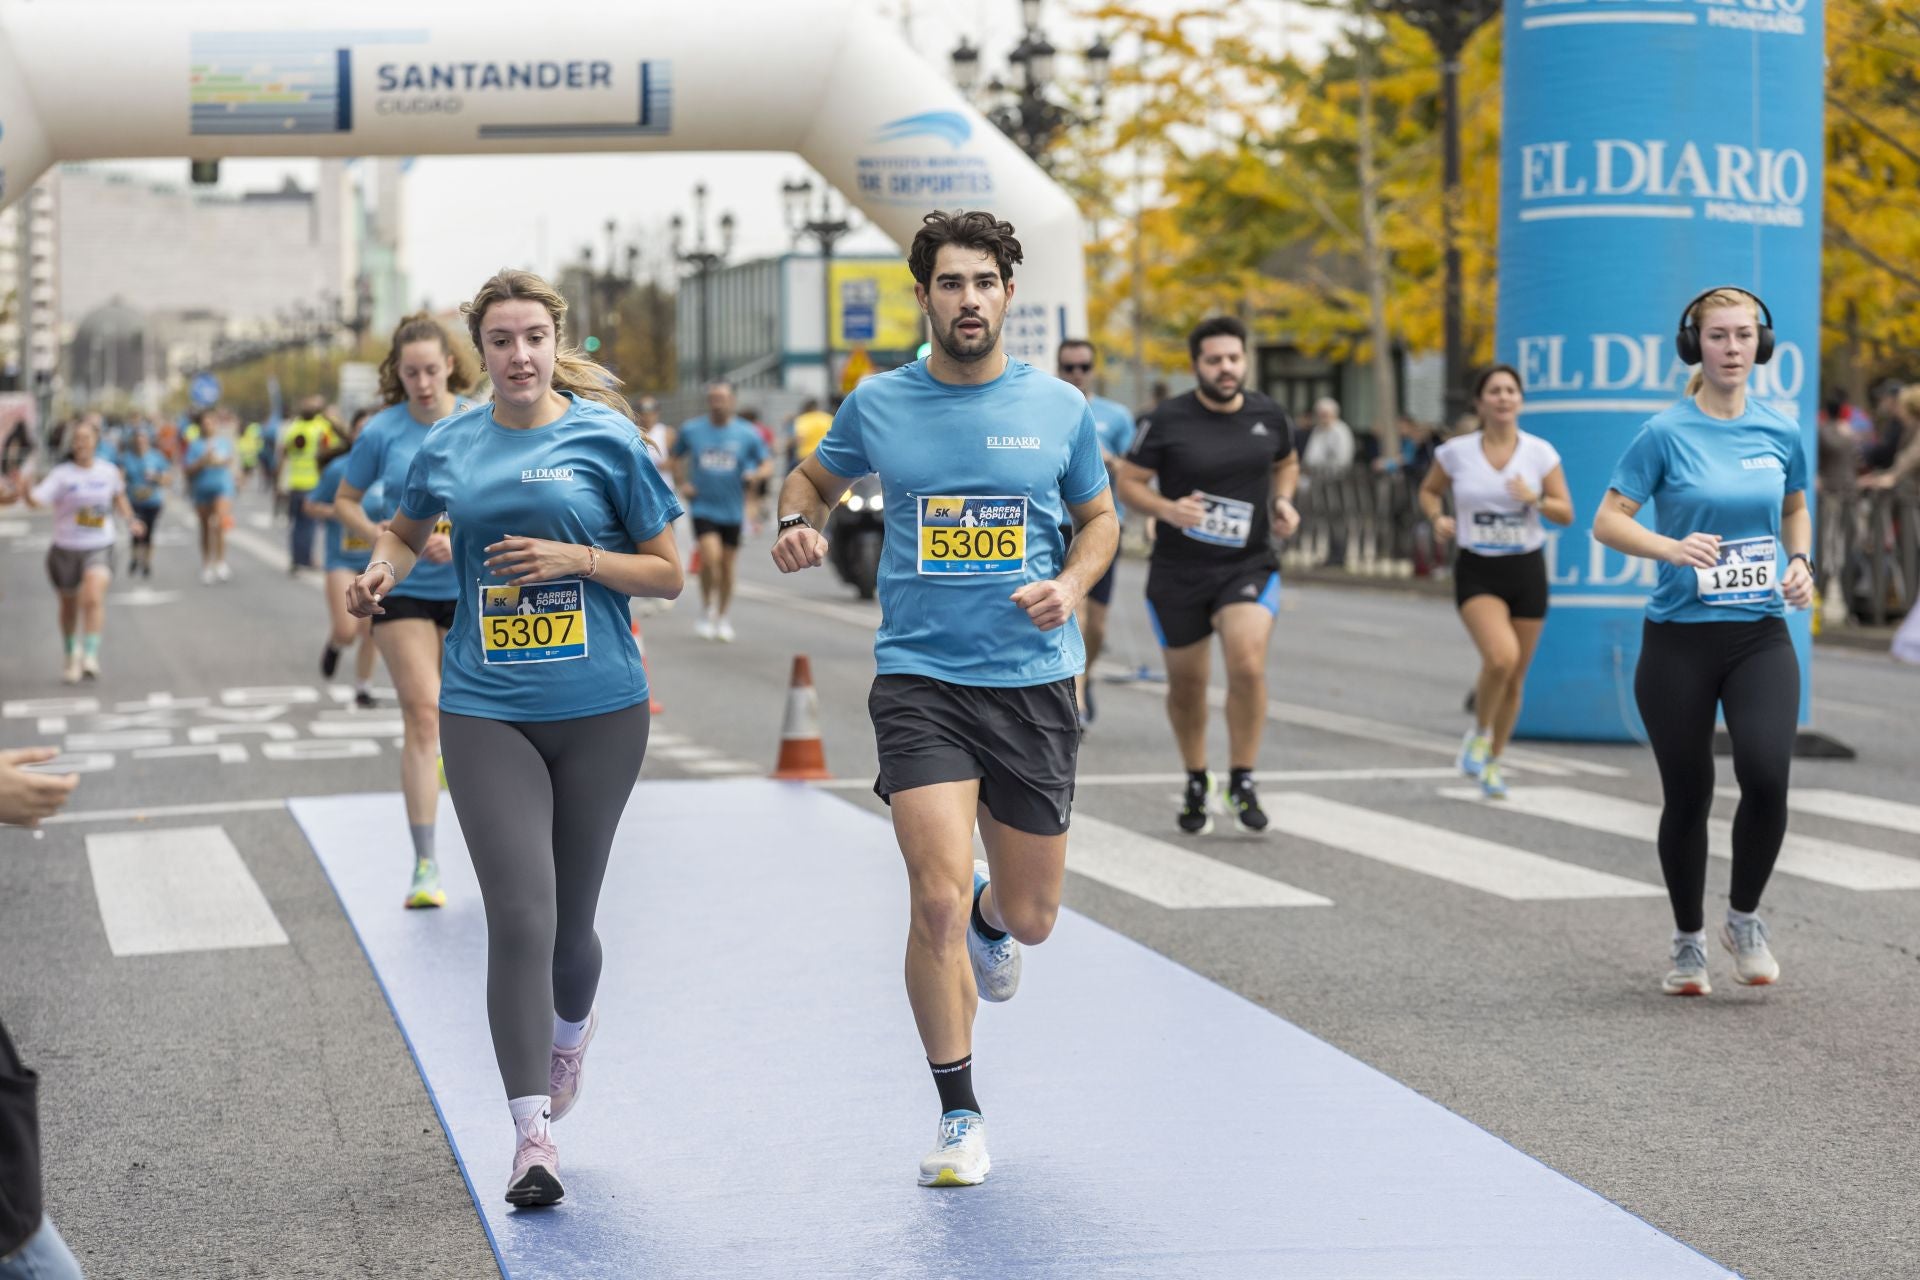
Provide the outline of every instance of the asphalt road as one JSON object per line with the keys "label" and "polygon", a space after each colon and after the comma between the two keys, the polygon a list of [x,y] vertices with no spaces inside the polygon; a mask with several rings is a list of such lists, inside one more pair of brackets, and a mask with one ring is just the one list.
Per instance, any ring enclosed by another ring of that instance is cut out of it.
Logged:
{"label": "asphalt road", "polygon": [[[1834,884],[1920,868],[1920,834],[1898,825],[1916,800],[1920,674],[1869,654],[1821,650],[1814,664],[1815,721],[1859,751],[1858,760],[1797,762],[1795,833],[1825,840],[1806,863],[1855,871],[1776,877],[1765,904],[1785,980],[1765,992],[1736,988],[1720,955],[1713,998],[1679,1002],[1659,995],[1671,919],[1659,894],[1516,901],[1426,858],[1470,837],[1630,882],[1660,884],[1652,847],[1605,798],[1658,805],[1651,756],[1636,745],[1525,744],[1537,767],[1513,769],[1515,804],[1499,807],[1442,794],[1474,660],[1446,600],[1318,586],[1288,590],[1274,643],[1264,787],[1277,829],[1266,838],[1176,835],[1177,763],[1152,682],[1100,682],[1099,715],[1083,746],[1076,814],[1089,841],[1112,825],[1328,899],[1323,906],[1166,908],[1123,888],[1096,862],[1068,877],[1067,903],[1357,1056],[1747,1276],[1906,1278],[1920,1273],[1920,1155],[1910,1101],[1920,1089],[1920,890]],[[242,511],[231,584],[201,588],[176,504],[152,585],[116,582],[99,684],[63,687],[39,520],[0,511],[0,746],[52,741],[87,771],[67,819],[34,834],[0,831],[0,1011],[42,1082],[49,1206],[93,1277],[479,1276],[497,1273],[478,1220],[403,1039],[312,852],[279,803],[289,796],[397,790],[396,713],[352,711],[316,671],[325,617],[314,581],[292,578],[257,506]],[[835,793],[877,810],[865,701],[876,612],[824,571],[783,579],[768,565],[764,538],[748,543],[732,646],[695,639],[696,597],[641,619],[662,709],[644,777],[688,779],[767,770],[777,750],[792,656],[811,657]],[[286,933],[287,946],[114,955],[90,868],[88,838],[175,826],[223,828]],[[1138,599],[1144,566],[1123,565],[1107,675],[1157,661]],[[1331,834],[1383,820],[1398,852],[1356,855]],[[1710,890],[1724,895],[1727,863],[1716,860]]]}

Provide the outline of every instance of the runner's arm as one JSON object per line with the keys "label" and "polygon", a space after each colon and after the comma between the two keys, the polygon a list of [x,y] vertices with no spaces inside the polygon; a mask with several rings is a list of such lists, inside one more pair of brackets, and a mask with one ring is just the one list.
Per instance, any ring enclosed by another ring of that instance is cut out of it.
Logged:
{"label": "runner's arm", "polygon": [[1541,494],[1535,504],[1541,516],[1554,524],[1564,527],[1571,525],[1575,512],[1563,467],[1557,466],[1543,478]]}
{"label": "runner's arm", "polygon": [[783,484],[779,498],[778,513],[780,520],[796,513],[803,516],[814,529],[823,531],[828,515],[854,480],[836,475],[816,460],[815,455],[810,455],[796,466]]}
{"label": "runner's arm", "polygon": [[1635,517],[1643,504],[1609,488],[1593,521],[1593,537],[1604,545],[1628,555],[1688,567],[1712,568],[1717,562],[1718,537],[1695,532],[1680,540],[1673,539],[1643,527]]}
{"label": "runner's arm", "polygon": [[1143,466],[1123,458],[1117,461],[1116,485],[1120,501],[1130,508],[1141,511],[1154,518],[1167,520],[1176,502],[1155,491],[1151,486],[1155,473]]}
{"label": "runner's arm", "polygon": [[[342,480],[338,488],[335,500],[326,514],[339,522],[345,531],[370,543],[376,540],[380,532],[379,526],[365,514],[362,504],[365,492]],[[318,504],[308,503],[309,510],[317,510]]]}
{"label": "runner's arm", "polygon": [[1108,487],[1087,502],[1069,507],[1075,530],[1065,564],[1057,578],[1072,591],[1077,602],[1083,599],[1109,568],[1118,549],[1119,529],[1112,492]]}

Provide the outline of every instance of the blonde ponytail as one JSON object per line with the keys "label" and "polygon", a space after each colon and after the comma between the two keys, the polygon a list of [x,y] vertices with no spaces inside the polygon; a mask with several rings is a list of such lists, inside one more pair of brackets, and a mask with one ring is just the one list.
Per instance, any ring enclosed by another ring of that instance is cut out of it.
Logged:
{"label": "blonde ponytail", "polygon": [[461,306],[475,350],[482,350],[481,327],[487,310],[501,302],[520,299],[536,302],[548,312],[555,328],[555,349],[552,389],[599,403],[631,421],[642,437],[652,443],[626,398],[618,390],[620,379],[576,347],[566,344],[564,318],[568,306],[560,292],[536,273],[504,267],[482,285],[472,300]]}

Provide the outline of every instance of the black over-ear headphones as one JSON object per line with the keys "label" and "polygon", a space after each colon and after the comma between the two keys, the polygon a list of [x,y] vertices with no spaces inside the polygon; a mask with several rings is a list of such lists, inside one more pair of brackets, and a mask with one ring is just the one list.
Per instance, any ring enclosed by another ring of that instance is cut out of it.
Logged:
{"label": "black over-ear headphones", "polygon": [[1717,292],[1727,291],[1739,293],[1752,299],[1760,311],[1755,358],[1755,364],[1768,364],[1775,349],[1773,319],[1766,303],[1758,295],[1738,286],[1722,285],[1704,290],[1688,302],[1681,315],[1675,339],[1675,349],[1683,363],[1691,366],[1702,363],[1701,341],[1698,326],[1693,314],[1695,308],[1704,299]]}

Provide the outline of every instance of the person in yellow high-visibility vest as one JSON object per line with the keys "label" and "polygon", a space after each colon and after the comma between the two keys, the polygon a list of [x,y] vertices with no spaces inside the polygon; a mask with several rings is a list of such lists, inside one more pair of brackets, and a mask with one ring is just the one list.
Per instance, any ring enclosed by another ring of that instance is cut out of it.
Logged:
{"label": "person in yellow high-visibility vest", "polygon": [[241,470],[241,478],[250,477],[259,464],[263,443],[262,431],[259,423],[251,422],[243,429],[237,441],[237,452]]}
{"label": "person in yellow high-visibility vest", "polygon": [[301,401],[298,418],[283,430],[280,466],[280,480],[288,499],[288,509],[291,520],[290,539],[290,574],[297,574],[302,567],[311,568],[317,522],[306,510],[306,497],[320,482],[319,456],[337,442],[338,436],[330,421],[325,417],[325,400],[315,395]]}

